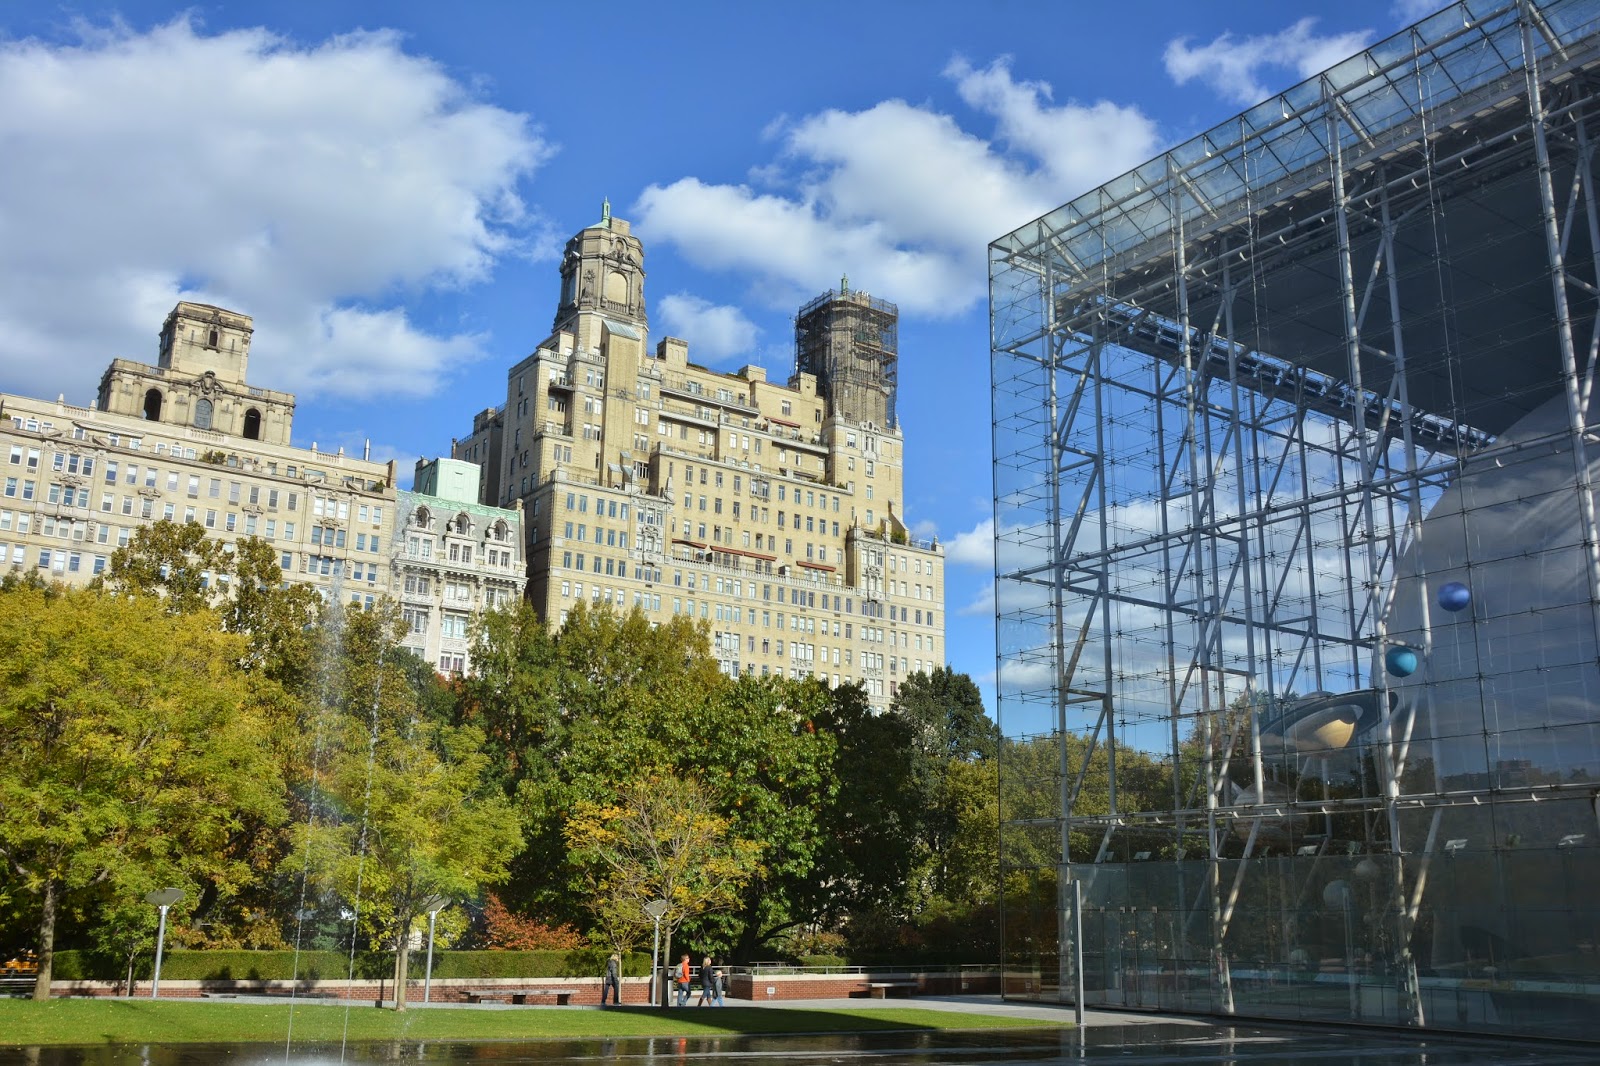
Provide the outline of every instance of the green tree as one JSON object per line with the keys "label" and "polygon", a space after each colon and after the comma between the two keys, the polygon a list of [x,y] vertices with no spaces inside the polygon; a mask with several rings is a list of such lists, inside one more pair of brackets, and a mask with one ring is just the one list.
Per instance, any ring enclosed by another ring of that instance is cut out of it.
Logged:
{"label": "green tree", "polygon": [[309,585],[284,582],[277,549],[258,537],[246,537],[230,543],[212,539],[205,528],[194,522],[179,524],[165,519],[138,528],[127,545],[114,551],[105,571],[93,585],[127,595],[161,597],[170,612],[184,614],[215,609],[225,630],[246,635],[250,650],[245,663],[299,693],[314,682],[318,659],[315,626],[321,615],[322,600]]}
{"label": "green tree", "polygon": [[911,674],[901,684],[891,704],[891,710],[906,719],[914,729],[917,747],[927,757],[971,761],[993,757],[999,742],[999,730],[985,712],[980,691],[970,676],[945,666],[930,671]]}
{"label": "green tree", "polygon": [[862,688],[853,685],[834,690],[832,702],[819,725],[836,739],[837,751],[831,773],[838,792],[825,810],[821,854],[805,910],[810,921],[833,928],[853,915],[877,911],[896,913],[903,912],[908,878],[917,859],[925,797],[919,793],[914,772],[913,730],[903,716],[874,713]]}
{"label": "green tree", "polygon": [[922,876],[918,878],[924,898],[945,895],[949,876],[948,857],[960,827],[960,817],[951,779],[954,766],[988,759],[995,754],[999,741],[998,729],[985,713],[979,689],[969,676],[941,666],[931,672],[911,674],[900,686],[891,705],[891,714],[905,722],[911,737],[911,788],[920,816],[914,828]]}
{"label": "green tree", "polygon": [[583,886],[567,863],[564,827],[571,811],[581,802],[612,804],[628,784],[650,775],[670,772],[685,755],[677,738],[683,722],[728,685],[711,657],[705,628],[678,617],[656,627],[637,609],[625,615],[578,605],[559,631],[553,631],[526,605],[485,614],[474,631],[474,675],[462,684],[461,719],[485,731],[493,775],[514,804],[527,842],[503,896],[508,908],[556,924],[579,921],[586,915]]}
{"label": "green tree", "polygon": [[170,615],[151,599],[106,596],[96,591],[18,586],[0,592],[0,720],[0,750],[6,751],[8,770],[0,778],[0,856],[24,891],[38,898],[40,970],[34,997],[49,995],[58,916],[66,903],[113,885],[130,892],[142,871],[189,884],[208,880],[233,893],[250,878],[250,870],[224,847],[230,832],[247,818],[270,826],[282,818],[283,788],[277,765],[267,754],[269,729],[256,680],[237,667],[245,652],[243,639],[223,632],[213,614]]}
{"label": "green tree", "polygon": [[638,780],[621,789],[616,803],[580,802],[564,827],[571,861],[586,885],[589,905],[605,938],[620,952],[626,952],[654,927],[643,906],[655,900],[667,904],[660,920],[665,937],[665,958],[670,959],[673,933],[689,918],[737,906],[743,886],[760,873],[761,844],[733,834],[730,822],[715,811],[710,793],[698,784],[671,775]]}
{"label": "green tree", "polygon": [[511,807],[489,776],[482,732],[471,726],[451,726],[426,713],[408,676],[409,659],[395,647],[398,616],[394,610],[349,611],[342,620],[345,655],[337,704],[328,708],[324,743],[328,752],[323,815],[306,824],[307,865],[316,882],[340,895],[358,915],[363,931],[395,948],[395,1010],[405,1010],[409,944],[414,925],[431,897],[475,897],[484,886],[501,882],[522,840]]}
{"label": "green tree", "polygon": [[946,782],[948,808],[954,818],[954,830],[942,858],[943,872],[941,895],[952,906],[970,908],[994,904],[998,888],[999,852],[998,767],[994,759],[973,762],[955,761],[949,767]]}
{"label": "green tree", "polygon": [[756,957],[759,949],[794,926],[814,921],[828,835],[828,814],[835,806],[839,783],[836,766],[837,738],[826,726],[838,695],[860,693],[855,687],[833,691],[817,680],[741,677],[707,700],[689,706],[667,723],[663,754],[680,775],[703,784],[737,836],[763,842],[763,868],[749,879],[736,906],[693,922],[693,931],[708,944],[728,949],[743,959]]}
{"label": "green tree", "polygon": [[[269,748],[279,759],[281,776],[292,785],[304,776],[307,768],[296,760],[298,727],[318,689],[325,663],[338,654],[323,647],[322,600],[309,585],[284,582],[277,549],[256,536],[229,543],[212,539],[201,525],[163,520],[138,529],[128,544],[114,552],[107,570],[94,584],[122,595],[150,598],[175,615],[205,613],[225,631],[242,635],[248,647],[240,665],[279,684],[259,688],[272,727]],[[271,875],[288,843],[277,827],[246,819],[235,827],[224,847],[227,853],[256,872],[251,882],[235,891],[219,883],[202,883],[188,911],[189,927],[178,934],[193,943],[221,946],[275,946],[279,941],[278,923],[272,920],[274,911],[285,910]]]}
{"label": "green tree", "polygon": [[209,537],[205,528],[194,522],[180,523],[164,519],[139,527],[127,544],[114,551],[104,572],[96,578],[94,585],[127,594],[161,596],[172,613],[189,614],[208,609],[223,596],[225,588],[217,576],[230,570],[221,542]]}

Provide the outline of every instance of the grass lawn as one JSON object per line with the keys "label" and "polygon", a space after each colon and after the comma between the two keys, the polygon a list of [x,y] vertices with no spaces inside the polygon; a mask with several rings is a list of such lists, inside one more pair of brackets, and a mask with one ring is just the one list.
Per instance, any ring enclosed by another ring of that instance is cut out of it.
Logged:
{"label": "grass lawn", "polygon": [[294,1044],[314,1044],[345,1039],[356,1041],[522,1040],[552,1038],[827,1033],[922,1029],[1050,1028],[1050,1023],[916,1008],[828,1009],[729,1008],[696,1010],[530,1008],[512,1010],[438,1009],[414,1008],[401,1014],[373,1007],[136,1000],[56,999],[45,1003],[0,998],[0,1047],[63,1044],[284,1042],[292,1024]]}

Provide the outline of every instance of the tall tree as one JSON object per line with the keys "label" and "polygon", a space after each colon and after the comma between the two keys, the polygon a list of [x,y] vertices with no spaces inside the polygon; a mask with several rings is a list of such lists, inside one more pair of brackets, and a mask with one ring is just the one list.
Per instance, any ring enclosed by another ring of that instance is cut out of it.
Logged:
{"label": "tall tree", "polygon": [[139,869],[194,882],[206,879],[234,890],[251,872],[223,844],[243,818],[271,825],[282,818],[282,779],[267,751],[269,727],[262,712],[258,681],[237,668],[246,651],[241,638],[223,632],[215,616],[205,613],[171,615],[149,598],[113,597],[94,591],[17,586],[0,593],[0,724],[0,744],[9,764],[0,779],[0,856],[26,891],[38,897],[40,969],[34,997],[49,997],[57,918],[65,903],[87,891],[122,879],[130,888]]}
{"label": "tall tree", "polygon": [[969,676],[941,666],[930,672],[912,674],[901,685],[891,705],[891,714],[906,722],[912,743],[912,789],[919,798],[920,816],[917,833],[924,873],[923,894],[944,892],[948,875],[946,860],[961,822],[951,783],[952,766],[987,759],[997,751],[999,732],[984,710],[980,692]]}
{"label": "tall tree", "polygon": [[980,691],[969,675],[942,666],[931,671],[911,674],[901,684],[891,704],[892,712],[902,716],[913,726],[917,746],[926,756],[969,761],[991,757],[997,749],[999,734],[997,727],[985,712]]}
{"label": "tall tree", "polygon": [[[738,836],[763,842],[763,868],[749,880],[736,907],[693,923],[697,934],[743,958],[756,958],[759,948],[792,927],[813,920],[828,832],[827,815],[835,806],[840,781],[834,767],[837,736],[826,727],[837,694],[817,680],[741,677],[711,699],[690,706],[666,723],[665,748],[678,774],[703,784]],[[854,686],[838,693],[860,693]]]}
{"label": "tall tree", "polygon": [[716,813],[710,793],[699,784],[670,775],[638,780],[621,789],[616,803],[580,802],[564,828],[572,862],[584,880],[591,909],[603,933],[618,951],[628,951],[641,936],[651,933],[653,922],[643,908],[654,900],[666,905],[660,920],[665,936],[665,957],[670,959],[673,933],[689,918],[737,906],[743,886],[760,872],[761,844],[733,834],[729,820]]}
{"label": "tall tree", "polygon": [[876,910],[902,911],[908,878],[917,858],[925,800],[916,787],[913,758],[913,731],[903,716],[875,714],[860,686],[846,686],[833,691],[831,704],[819,719],[818,727],[836,738],[837,750],[831,772],[837,795],[825,809],[819,867],[811,881],[805,909],[808,920],[826,927],[835,927],[850,914]]}
{"label": "tall tree", "polygon": [[395,1010],[405,1010],[409,944],[413,926],[431,897],[462,898],[503,880],[522,839],[510,806],[489,776],[482,732],[471,726],[451,726],[426,713],[407,673],[408,660],[395,652],[397,613],[391,610],[352,611],[342,620],[346,657],[336,705],[328,706],[326,800],[321,814],[305,826],[308,867],[316,881],[337,893],[358,917],[363,931],[395,948]]}
{"label": "tall tree", "polygon": [[683,754],[676,739],[683,720],[720,693],[729,682],[716,669],[704,627],[681,617],[655,627],[637,609],[625,615],[578,605],[559,631],[552,631],[526,606],[486,614],[475,631],[474,676],[463,683],[462,717],[485,730],[494,774],[515,805],[527,842],[503,898],[511,909],[555,924],[580,921],[585,916],[584,891],[567,864],[563,830],[571,811],[581,802],[613,804],[623,788],[642,777],[671,771]]}
{"label": "tall tree", "polygon": [[[322,619],[323,601],[309,585],[284,582],[277,549],[255,536],[231,542],[214,541],[199,523],[164,520],[139,528],[127,545],[114,552],[108,567],[95,584],[120,595],[150,598],[175,614],[205,614],[226,631],[241,635],[248,646],[240,665],[279,684],[259,689],[273,725],[270,748],[279,758],[282,776],[293,786],[305,775],[305,765],[296,762],[297,720],[303,719],[330,660],[339,653],[324,646]],[[253,882],[236,891],[219,883],[202,884],[188,909],[188,935],[194,942],[223,946],[274,946],[278,941],[277,924],[263,919],[277,909],[271,875],[288,843],[277,828],[246,820],[236,826],[223,850],[257,872]]]}

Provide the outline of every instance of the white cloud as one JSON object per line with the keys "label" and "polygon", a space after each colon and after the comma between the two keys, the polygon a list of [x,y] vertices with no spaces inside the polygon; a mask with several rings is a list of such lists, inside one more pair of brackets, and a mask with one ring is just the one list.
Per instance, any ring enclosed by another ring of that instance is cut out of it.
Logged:
{"label": "white cloud", "polygon": [[1147,160],[1159,149],[1159,132],[1153,121],[1134,108],[1102,100],[1087,105],[1074,102],[1050,107],[1053,89],[1046,81],[1014,81],[1008,59],[999,59],[983,70],[974,68],[963,58],[956,58],[945,71],[955,81],[961,98],[970,106],[996,119],[998,136],[1043,164],[1038,180],[1061,191],[1046,210]]}
{"label": "white cloud", "polygon": [[1281,77],[1273,77],[1271,87],[1263,79],[1264,71],[1289,72],[1296,82],[1315,75],[1363,49],[1373,37],[1371,31],[1361,30],[1319,37],[1314,31],[1316,18],[1305,17],[1278,33],[1237,38],[1226,32],[1204,45],[1190,47],[1188,37],[1170,41],[1163,55],[1167,72],[1180,87],[1196,79],[1227,100],[1247,107],[1286,87]]}
{"label": "white cloud", "polygon": [[251,378],[267,387],[321,392],[426,394],[454,367],[478,354],[482,337],[431,329],[406,317],[395,293],[468,285],[487,276],[499,258],[543,236],[517,189],[552,151],[525,117],[480,103],[429,59],[405,54],[393,33],[356,33],[306,47],[257,29],[206,36],[182,18],[146,33],[90,28],[74,46],[27,40],[0,43],[0,144],[6,159],[0,182],[0,357],[8,388],[89,397],[105,363],[118,356],[153,362],[161,319],[180,297],[225,305],[256,318]]}
{"label": "white cloud", "polygon": [[691,357],[708,363],[734,356],[751,355],[760,330],[737,307],[715,304],[685,292],[668,294],[657,302],[656,307],[666,333],[689,342]]}
{"label": "white cloud", "polygon": [[640,230],[654,240],[671,242],[701,268],[750,274],[754,298],[774,307],[789,307],[849,274],[853,284],[892,296],[903,310],[932,315],[961,314],[985,297],[985,250],[988,242],[1150,157],[1158,147],[1155,125],[1136,109],[1103,102],[1053,104],[1048,83],[1015,80],[1005,59],[978,70],[959,57],[945,70],[966,105],[992,125],[999,143],[969,131],[953,116],[892,99],[858,112],[832,110],[771,123],[766,132],[780,148],[775,162],[751,169],[753,185],[713,184],[692,176],[646,189],[635,206]]}
{"label": "white cloud", "polygon": [[992,518],[981,521],[973,530],[959,533],[945,545],[947,564],[973,567],[993,572],[995,555],[994,540],[994,523]]}
{"label": "white cloud", "polygon": [[1420,21],[1442,9],[1446,4],[1446,0],[1394,0],[1391,9],[1396,20],[1406,25]]}

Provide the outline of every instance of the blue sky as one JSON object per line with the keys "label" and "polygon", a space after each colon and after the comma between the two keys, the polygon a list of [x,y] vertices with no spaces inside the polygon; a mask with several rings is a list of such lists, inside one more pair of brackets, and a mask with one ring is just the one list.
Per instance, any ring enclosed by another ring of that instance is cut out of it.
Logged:
{"label": "blue sky", "polygon": [[1432,11],[1431,0],[1357,0],[1337,5],[1241,2],[746,3],[323,3],[6,4],[0,12],[0,389],[88,404],[111,357],[153,360],[160,321],[178,298],[218,303],[256,317],[252,383],[298,392],[295,444],[360,449],[402,461],[445,453],[479,410],[504,401],[504,371],[548,334],[556,293],[556,256],[566,236],[597,220],[604,197],[645,242],[652,333],[686,338],[694,361],[729,371],[754,361],[781,379],[792,369],[791,314],[841,278],[901,307],[899,410],[907,439],[906,520],[947,544],[948,658],[982,683],[992,712],[993,659],[985,242]]}

